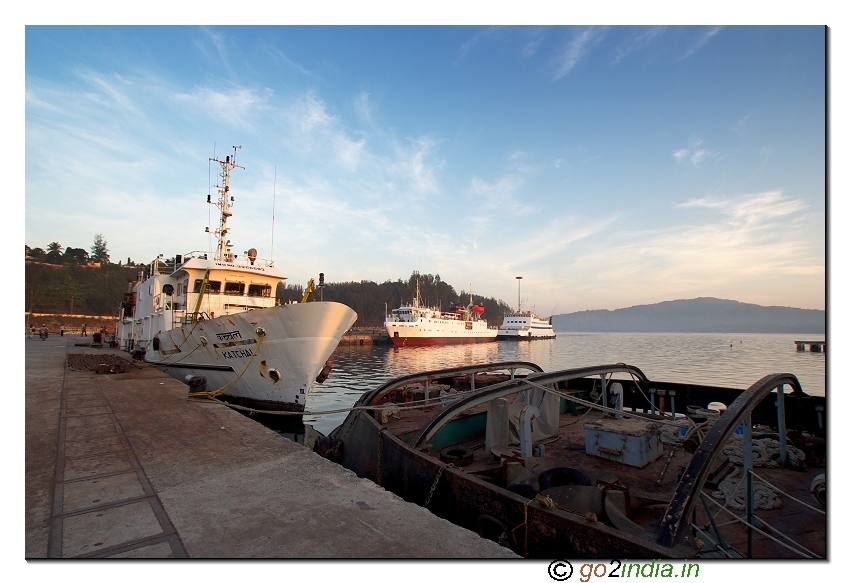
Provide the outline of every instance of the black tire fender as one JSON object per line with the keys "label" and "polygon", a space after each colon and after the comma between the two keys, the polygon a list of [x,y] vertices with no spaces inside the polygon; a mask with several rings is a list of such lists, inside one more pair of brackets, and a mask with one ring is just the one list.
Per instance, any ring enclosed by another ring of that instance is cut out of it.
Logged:
{"label": "black tire fender", "polygon": [[471,449],[467,447],[450,446],[442,450],[439,456],[441,461],[445,463],[450,463],[457,467],[461,467],[469,465],[473,462],[473,454]]}
{"label": "black tire fender", "polygon": [[511,484],[506,487],[506,490],[530,500],[535,499],[538,493],[538,492],[532,485],[525,483],[514,483],[516,484]]}
{"label": "black tire fender", "polygon": [[545,471],[540,474],[538,478],[538,482],[541,492],[549,488],[568,485],[577,485],[592,486],[590,478],[583,472],[574,468],[566,467],[556,467]]}

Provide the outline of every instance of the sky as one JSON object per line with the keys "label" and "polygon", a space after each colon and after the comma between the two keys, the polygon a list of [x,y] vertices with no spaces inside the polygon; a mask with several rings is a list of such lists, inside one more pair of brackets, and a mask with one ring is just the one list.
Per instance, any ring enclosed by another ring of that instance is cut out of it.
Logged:
{"label": "sky", "polygon": [[235,201],[231,237],[238,254],[253,246],[298,285],[323,271],[327,282],[406,279],[414,271],[436,274],[457,288],[496,298],[545,315],[709,296],[759,304],[824,309],[826,273],[825,32],[822,26],[708,26],[27,26],[25,34],[25,242],[34,248],[53,242],[90,249],[95,233],[106,238],[112,261],[150,262],[155,256],[211,250],[218,214],[206,201],[217,176],[208,158],[227,155],[240,144],[231,186]]}
{"label": "sky", "polygon": [[[516,304],[518,276],[522,276],[522,305],[545,315],[709,296],[762,304],[824,309],[826,303],[827,223],[829,227],[830,354],[843,353],[840,251],[845,248],[842,164],[844,117],[845,26],[837,4],[811,0],[803,5],[717,0],[709,4],[673,2],[517,3],[332,1],[269,6],[260,2],[148,2],[140,4],[31,1],[9,10],[1,23],[4,52],[4,184],[12,217],[5,227],[34,248],[53,242],[89,249],[97,232],[106,237],[113,260],[149,261],[157,256],[211,248],[204,228],[217,222],[205,199],[215,181],[208,159],[241,144],[232,184],[235,199],[232,237],[238,252],[254,246],[299,285],[323,271],[329,281],[406,279],[412,271],[438,274],[452,285]],[[397,563],[413,581],[445,576],[445,563]],[[349,577],[355,564],[306,564],[313,580]],[[228,27],[232,24],[389,24],[379,28],[317,26]],[[704,564],[703,577],[739,574],[740,565]],[[511,567],[544,579],[545,564],[497,565],[502,578]],[[454,563],[451,571],[477,577],[494,563]],[[20,529],[7,529],[9,556],[22,563]],[[836,580],[838,553],[814,567],[818,576]],[[90,27],[110,23],[133,25],[142,21],[176,27]],[[222,581],[229,564],[219,563],[205,575]],[[29,564],[29,578],[48,578],[43,566]],[[7,440],[20,442],[21,425],[9,424]],[[827,62],[824,38],[822,24],[831,26]],[[120,576],[150,577],[138,566]],[[835,408],[844,398],[840,390],[830,397]],[[826,143],[833,161],[826,179]],[[829,514],[844,515],[839,498]],[[9,285],[3,293],[24,303]],[[802,573],[785,564],[785,577]]]}

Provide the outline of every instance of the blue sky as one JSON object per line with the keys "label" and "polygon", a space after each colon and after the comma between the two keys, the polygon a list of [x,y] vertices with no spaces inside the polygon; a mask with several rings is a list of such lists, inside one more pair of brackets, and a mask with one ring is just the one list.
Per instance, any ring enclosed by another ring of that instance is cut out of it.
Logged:
{"label": "blue sky", "polygon": [[238,252],[254,247],[299,285],[323,271],[330,282],[407,278],[411,272],[436,273],[454,286],[517,304],[517,276],[522,276],[523,305],[544,315],[709,296],[762,304],[824,309],[826,292],[825,33],[821,26],[503,26],[27,27],[25,35],[25,244],[36,248],[54,242],[88,249],[96,232],[104,234],[113,260],[151,261],[152,257],[212,248],[204,227],[216,225],[215,209],[205,203],[216,176],[207,159],[241,145],[231,187],[235,198],[232,238]]}

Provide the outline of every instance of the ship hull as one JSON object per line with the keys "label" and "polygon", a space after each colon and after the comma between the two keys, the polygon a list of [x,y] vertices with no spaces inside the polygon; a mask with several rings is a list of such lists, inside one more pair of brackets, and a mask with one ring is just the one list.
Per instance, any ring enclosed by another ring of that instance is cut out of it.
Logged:
{"label": "ship hull", "polygon": [[232,314],[161,332],[146,352],[145,359],[183,382],[190,376],[206,378],[206,391],[221,391],[222,398],[264,409],[286,409],[303,411],[307,396],[343,335],[356,320],[356,313],[347,306],[334,302],[310,302],[298,304],[290,304]]}
{"label": "ship hull", "polygon": [[435,337],[413,336],[391,336],[394,347],[427,346],[449,345],[456,344],[466,344],[492,342],[496,339],[495,335],[491,336],[464,337]]}
{"label": "ship hull", "polygon": [[406,322],[386,321],[385,326],[387,332],[395,347],[412,346],[425,346],[480,343],[496,341],[497,329],[488,327],[485,320],[471,321],[428,318],[413,322]]}
{"label": "ship hull", "polygon": [[523,340],[546,339],[552,339],[556,337],[554,330],[506,330],[500,329],[497,335],[497,340]]}

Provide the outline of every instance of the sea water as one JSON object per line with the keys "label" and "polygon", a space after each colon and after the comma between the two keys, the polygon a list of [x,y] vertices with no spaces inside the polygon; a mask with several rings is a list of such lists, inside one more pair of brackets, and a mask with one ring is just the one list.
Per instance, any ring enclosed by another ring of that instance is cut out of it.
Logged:
{"label": "sea water", "polygon": [[796,374],[807,394],[826,396],[825,353],[800,352],[796,350],[795,340],[824,341],[824,335],[790,334],[559,333],[556,339],[525,341],[501,341],[479,344],[443,346],[394,348],[388,345],[340,346],[334,354],[333,372],[324,383],[315,385],[308,399],[303,423],[326,435],[343,421],[347,414],[344,410],[352,406],[363,393],[379,386],[388,380],[411,373],[470,364],[516,360],[534,362],[546,371],[623,362],[640,368],[650,380],[692,383],[746,389],[766,375],[774,373]]}

